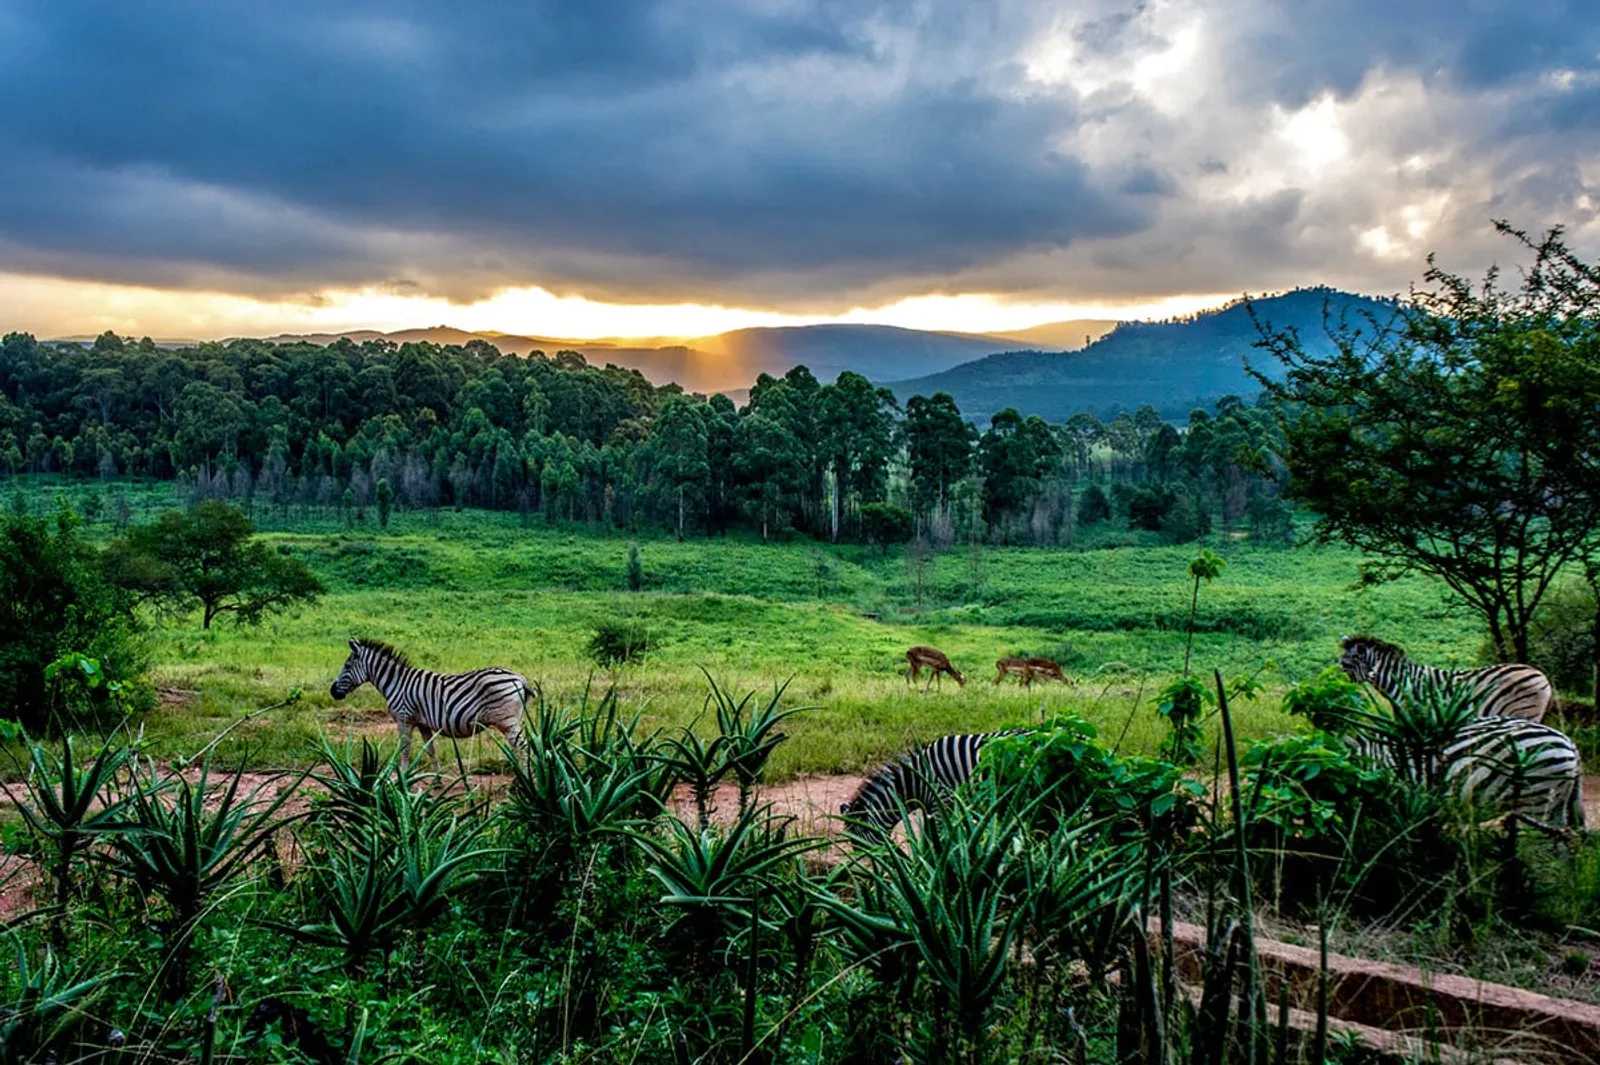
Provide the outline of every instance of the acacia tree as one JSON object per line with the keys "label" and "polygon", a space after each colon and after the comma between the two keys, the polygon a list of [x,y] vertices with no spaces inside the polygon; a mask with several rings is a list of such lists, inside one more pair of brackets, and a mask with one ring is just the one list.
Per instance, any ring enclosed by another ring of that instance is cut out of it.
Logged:
{"label": "acacia tree", "polygon": [[169,607],[186,608],[198,601],[202,609],[203,627],[208,629],[218,616],[230,613],[241,623],[258,623],[265,615],[317,599],[323,588],[302,561],[275,551],[254,537],[254,525],[235,507],[210,499],[185,512],[169,511],[151,525],[137,527],[107,549],[107,564],[113,579],[145,600]]}
{"label": "acacia tree", "polygon": [[1282,382],[1250,370],[1278,403],[1283,433],[1281,451],[1289,492],[1318,514],[1317,536],[1324,541],[1343,541],[1371,556],[1366,575],[1379,580],[1414,572],[1435,575],[1481,615],[1500,658],[1527,659],[1531,616],[1563,569],[1595,556],[1600,503],[1600,272],[1568,251],[1557,228],[1537,241],[1499,221],[1496,226],[1533,253],[1533,262],[1510,289],[1492,269],[1481,285],[1440,269],[1430,257],[1424,284],[1387,319],[1329,322],[1330,347],[1307,346],[1294,330],[1277,331],[1258,318],[1262,346],[1286,367]]}

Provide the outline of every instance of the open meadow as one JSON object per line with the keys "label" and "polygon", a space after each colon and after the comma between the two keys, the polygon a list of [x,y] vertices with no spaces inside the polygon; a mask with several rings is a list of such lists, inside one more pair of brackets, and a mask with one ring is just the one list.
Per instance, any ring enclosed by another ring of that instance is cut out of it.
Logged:
{"label": "open meadow", "polygon": [[[702,715],[709,674],[727,690],[766,692],[787,681],[786,703],[816,708],[789,720],[771,775],[855,772],[938,735],[1025,724],[1062,710],[1079,712],[1129,752],[1152,752],[1165,728],[1154,712],[1154,696],[1181,671],[1192,586],[1184,567],[1200,546],[1163,547],[1152,533],[1108,532],[1099,546],[1073,550],[954,545],[919,563],[905,550],[798,542],[764,544],[749,535],[677,541],[657,533],[630,539],[503,512],[446,509],[396,513],[385,532],[369,512],[362,521],[304,517],[258,506],[253,516],[269,542],[305,561],[327,588],[321,601],[246,629],[224,620],[204,631],[196,614],[152,627],[153,679],[168,690],[167,705],[144,720],[146,736],[164,756],[193,753],[251,710],[303,690],[300,704],[252,719],[229,733],[215,751],[224,762],[268,767],[305,764],[320,733],[336,740],[352,732],[394,742],[380,696],[368,686],[339,704],[327,692],[354,635],[387,640],[428,668],[451,671],[503,664],[538,682],[550,703],[570,705],[615,684],[625,711],[642,713],[646,727],[689,725]],[[1242,739],[1295,729],[1278,707],[1282,691],[1334,663],[1339,636],[1363,630],[1400,642],[1424,662],[1471,665],[1481,639],[1471,617],[1449,606],[1439,585],[1420,579],[1358,588],[1359,557],[1343,548],[1264,548],[1224,534],[1210,540],[1228,564],[1217,581],[1200,589],[1192,663],[1197,671],[1256,676],[1263,693],[1237,708]],[[640,660],[614,669],[599,667],[586,650],[597,624],[619,620],[645,632],[650,646]],[[940,648],[968,675],[965,688],[945,680],[928,694],[906,685],[904,650],[919,643]],[[996,658],[1033,654],[1060,660],[1072,684],[993,684]],[[138,522],[173,504],[172,486],[127,484],[114,487]],[[80,510],[99,487],[31,483],[27,506],[39,514],[61,493]],[[645,587],[627,592],[625,569],[630,541],[639,543]],[[499,758],[489,739],[462,745],[468,763]],[[112,537],[111,506],[102,506],[90,534]]]}

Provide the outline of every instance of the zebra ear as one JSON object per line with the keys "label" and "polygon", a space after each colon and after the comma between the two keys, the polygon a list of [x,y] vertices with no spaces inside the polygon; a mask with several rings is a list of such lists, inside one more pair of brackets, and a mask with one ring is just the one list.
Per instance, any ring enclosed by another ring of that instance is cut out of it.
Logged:
{"label": "zebra ear", "polygon": [[359,641],[352,637],[348,642],[350,648],[353,652],[359,648]]}

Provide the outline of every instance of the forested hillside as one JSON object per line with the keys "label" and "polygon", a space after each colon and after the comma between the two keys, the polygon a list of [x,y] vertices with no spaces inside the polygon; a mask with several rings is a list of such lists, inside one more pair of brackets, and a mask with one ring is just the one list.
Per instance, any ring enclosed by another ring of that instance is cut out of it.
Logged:
{"label": "forested hillside", "polygon": [[[954,397],[966,414],[979,420],[1008,406],[1057,421],[1085,409],[1103,418],[1148,404],[1173,419],[1228,394],[1252,395],[1260,389],[1247,373],[1244,362],[1253,355],[1263,371],[1276,369],[1253,348],[1260,334],[1242,300],[1215,311],[1161,322],[1123,322],[1101,339],[1074,353],[1015,351],[997,354],[939,373],[888,384],[898,397],[945,391]],[[1324,315],[1360,326],[1368,313],[1385,322],[1393,313],[1393,304],[1318,286],[1255,301],[1256,312],[1277,329],[1296,328],[1313,351],[1327,347]]]}
{"label": "forested hillside", "polygon": [[482,506],[618,527],[661,524],[687,536],[745,526],[766,536],[792,529],[818,537],[900,543],[921,533],[942,542],[985,536],[1009,542],[1058,543],[1107,518],[1192,539],[1214,518],[1230,524],[1257,510],[1269,537],[1281,527],[1280,509],[1257,472],[1271,419],[1237,401],[1195,415],[1182,435],[1148,408],[1104,423],[1086,414],[1056,424],[1002,410],[980,434],[949,396],[914,397],[902,407],[859,374],[845,372],[825,385],[802,366],[779,378],[761,374],[741,409],[723,395],[690,396],[674,386],[655,387],[636,371],[589,365],[580,353],[512,357],[479,340],[460,346],[385,341],[275,344],[250,339],[171,350],[106,334],[88,346],[10,334],[0,344],[0,470],[101,478],[131,476],[184,481],[195,495],[284,508],[363,511],[386,491],[399,507]]}

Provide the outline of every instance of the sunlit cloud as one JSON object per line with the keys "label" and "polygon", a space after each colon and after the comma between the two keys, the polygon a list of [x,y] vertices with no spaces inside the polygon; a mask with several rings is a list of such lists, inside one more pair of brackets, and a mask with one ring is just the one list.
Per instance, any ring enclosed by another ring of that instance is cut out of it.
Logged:
{"label": "sunlit cloud", "polygon": [[749,327],[794,326],[833,322],[885,324],[909,328],[971,333],[1002,332],[1063,320],[1159,318],[1190,313],[1226,301],[1223,293],[1183,295],[1143,301],[1025,302],[990,294],[927,295],[834,314],[801,314],[714,305],[613,303],[553,294],[538,287],[505,290],[479,302],[461,303],[372,289],[327,291],[310,300],[265,300],[219,292],[185,292],[0,273],[0,307],[12,308],[4,326],[46,337],[90,335],[109,330],[125,335],[180,340],[373,329],[387,332],[444,325],[467,330],[565,339],[694,338]]}

